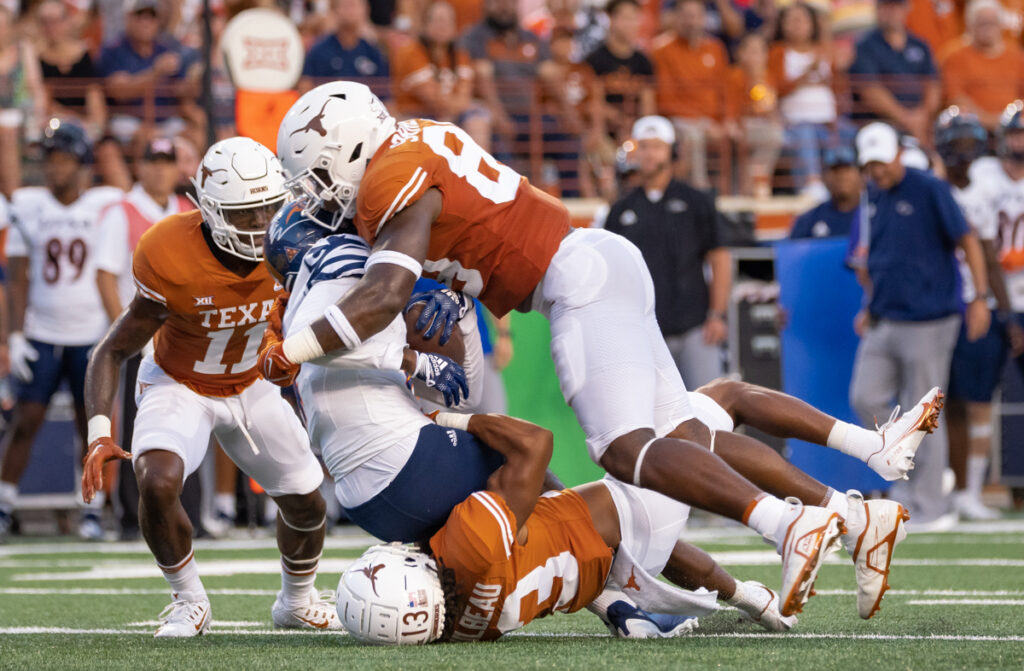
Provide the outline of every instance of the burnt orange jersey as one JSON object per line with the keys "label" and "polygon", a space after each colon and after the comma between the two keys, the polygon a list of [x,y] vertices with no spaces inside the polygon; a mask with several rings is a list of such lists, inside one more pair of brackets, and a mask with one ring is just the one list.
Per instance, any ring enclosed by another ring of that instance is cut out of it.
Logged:
{"label": "burnt orange jersey", "polygon": [[168,217],[154,225],[140,239],[133,256],[133,273],[138,291],[143,297],[165,305],[171,313],[154,336],[155,360],[168,375],[201,395],[225,397],[238,394],[258,378],[256,365],[259,347],[275,297],[282,290],[261,262],[244,278],[223,267],[210,250],[202,234],[202,215],[195,210]]}
{"label": "burnt orange jersey", "polygon": [[592,602],[602,591],[612,564],[612,552],[596,531],[587,505],[576,492],[565,490],[553,496],[541,498],[526,524],[527,542],[522,545],[515,543],[516,519],[502,498],[491,492],[477,492],[454,508],[445,525],[430,541],[431,550],[440,564],[455,573],[457,618],[452,641],[493,640],[508,632],[522,627],[534,619],[558,612],[574,612]]}
{"label": "burnt orange jersey", "polygon": [[395,214],[416,201],[430,188],[438,189],[443,199],[442,211],[432,225],[424,275],[435,278],[453,288],[477,296],[496,316],[503,316],[527,298],[540,281],[560,243],[571,227],[569,214],[564,204],[531,186],[525,178],[487,154],[463,131],[455,125],[419,119],[401,122],[396,132],[383,144],[369,164],[358,193],[356,225],[361,235],[373,245],[379,232]]}

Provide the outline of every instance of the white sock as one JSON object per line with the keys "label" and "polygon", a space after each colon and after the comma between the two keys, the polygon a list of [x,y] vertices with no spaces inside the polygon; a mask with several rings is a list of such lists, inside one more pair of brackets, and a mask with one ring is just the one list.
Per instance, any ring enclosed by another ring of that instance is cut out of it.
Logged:
{"label": "white sock", "polygon": [[743,582],[739,580],[734,580],[735,584],[734,592],[733,596],[725,600],[726,603],[732,606],[737,607],[747,603],[747,596],[744,589]]}
{"label": "white sock", "polygon": [[0,481],[0,511],[9,514],[13,511],[15,502],[18,496],[19,489],[17,484]]}
{"label": "white sock", "polygon": [[620,600],[625,601],[635,606],[636,604],[620,590],[607,587],[591,603],[586,606],[588,610],[606,622],[608,621],[607,615],[607,611],[611,604]]}
{"label": "white sock", "polygon": [[882,439],[878,433],[852,424],[837,420],[831,429],[826,443],[828,447],[866,462],[868,458],[882,447]]}
{"label": "white sock", "polygon": [[225,514],[234,519],[237,517],[236,504],[236,498],[234,494],[218,493],[214,497],[214,508],[216,512]]}
{"label": "white sock", "polygon": [[830,488],[831,493],[824,507],[837,513],[845,520],[849,517],[849,500],[847,496],[835,490]]}
{"label": "white sock", "polygon": [[164,566],[157,563],[172,590],[172,598],[176,598],[180,595],[187,594],[191,600],[207,600],[205,589],[199,576],[198,567],[194,557],[194,553],[190,550],[186,558],[174,566]]}
{"label": "white sock", "polygon": [[281,576],[282,580],[281,601],[285,606],[290,608],[308,604],[309,592],[314,587],[318,563],[318,559],[301,565],[310,567],[301,571],[293,571],[287,567],[282,558],[282,569]]}
{"label": "white sock", "polygon": [[746,525],[760,534],[776,542],[775,535],[788,506],[785,502],[771,495],[767,495],[756,502],[745,521]]}
{"label": "white sock", "polygon": [[980,499],[985,480],[988,470],[988,457],[970,455],[967,461],[966,490],[973,497]]}

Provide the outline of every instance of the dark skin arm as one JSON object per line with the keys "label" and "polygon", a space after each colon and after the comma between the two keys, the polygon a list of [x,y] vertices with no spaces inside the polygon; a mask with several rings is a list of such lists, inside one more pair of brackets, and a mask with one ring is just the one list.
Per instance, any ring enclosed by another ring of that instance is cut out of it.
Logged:
{"label": "dark skin arm", "polygon": [[[522,531],[543,490],[548,467],[553,449],[553,433],[532,423],[506,416],[493,414],[471,416],[467,430],[485,444],[505,456],[505,463],[490,476],[486,489],[502,497],[514,515],[518,524],[517,532]],[[526,540],[516,537],[519,542]]]}
{"label": "dark skin arm", "polygon": [[[1012,314],[1012,309],[1002,270],[998,260],[998,256],[993,240],[980,240],[987,270],[989,286],[996,301],[1000,313],[1006,315]],[[1011,317],[1007,323],[1007,330],[1009,337],[1012,356],[1019,356],[1024,350],[1024,334],[1015,320]]]}
{"label": "dark skin arm", "polygon": [[[379,263],[370,267],[362,279],[338,304],[360,339],[364,340],[384,329],[405,307],[417,278],[405,268],[390,263]],[[442,199],[440,192],[432,188],[414,203],[394,216],[381,231],[372,251],[390,250],[402,253],[421,263],[425,260],[430,237],[430,227],[441,211]],[[343,342],[326,319],[321,318],[312,323],[311,327],[325,353],[344,349]]]}
{"label": "dark skin arm", "polygon": [[99,415],[110,416],[118,387],[120,368],[124,361],[139,352],[153,336],[169,315],[166,307],[137,294],[130,305],[114,322],[92,352],[87,370],[85,385],[87,417]]}
{"label": "dark skin arm", "polygon": [[28,282],[28,257],[9,257],[8,262],[9,307],[10,315],[8,323],[10,332],[20,332],[23,327],[27,304]]}

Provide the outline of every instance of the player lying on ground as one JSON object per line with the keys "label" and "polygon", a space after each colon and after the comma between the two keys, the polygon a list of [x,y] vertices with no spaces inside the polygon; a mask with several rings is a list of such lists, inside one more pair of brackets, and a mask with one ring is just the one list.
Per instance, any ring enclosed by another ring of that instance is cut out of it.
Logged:
{"label": "player lying on ground", "polygon": [[[278,506],[277,535],[282,567],[282,587],[271,609],[274,626],[331,629],[340,627],[333,606],[321,600],[314,584],[325,533],[325,504],[318,490],[324,476],[299,419],[274,385],[258,378],[257,353],[276,296],[283,291],[262,263],[265,226],[285,198],[284,179],[275,155],[248,138],[233,138],[214,144],[204,156],[194,181],[201,209],[169,217],[153,226],[139,241],[132,265],[138,293],[92,353],[86,380],[86,401],[89,414],[89,452],[81,485],[87,501],[102,487],[102,464],[112,458],[133,459],[140,492],[139,515],[142,533],[172,590],[172,603],[162,614],[157,637],[183,637],[201,634],[210,627],[210,606],[191,547],[192,527],[178,498],[185,478],[199,467],[212,436],[237,465],[264,488]],[[110,416],[122,363],[152,340],[155,351],[141,362],[136,395],[138,410],[130,455],[116,445],[111,436]]]}
{"label": "player lying on ground", "polygon": [[[592,607],[616,632],[648,624],[653,618],[635,617],[636,605],[617,596],[629,588],[640,607],[697,616],[714,610],[713,594],[669,590],[654,578],[660,573],[683,586],[717,589],[740,609],[761,618],[767,629],[786,629],[795,622],[773,611],[774,595],[761,584],[735,582],[709,558],[693,552],[679,541],[689,508],[652,491],[624,484],[611,478],[540,497],[553,443],[550,432],[529,423],[502,416],[443,413],[436,417],[440,424],[467,431],[505,456],[505,462],[489,479],[485,491],[475,492],[455,508],[443,527],[421,548],[394,545],[373,547],[341,576],[337,600],[339,617],[350,633],[361,641],[378,644],[409,644],[448,641],[493,640],[542,616]],[[829,505],[845,510],[856,535],[844,540],[851,553],[869,556],[858,564],[858,582],[863,591],[862,575],[877,567],[880,600],[893,547],[903,538],[901,507],[893,501],[864,501],[857,492],[844,498],[803,476],[816,490],[805,495],[830,498]],[[732,440],[738,437],[723,430],[714,432],[717,448],[736,453],[747,448],[751,461],[764,458],[761,449]],[[717,419],[701,409],[724,416],[727,412],[707,396],[695,401],[701,419],[713,425]],[[717,385],[719,392],[743,392]],[[680,624],[673,634],[690,630]]]}
{"label": "player lying on ground", "polygon": [[[451,287],[476,295],[499,319],[514,308],[539,311],[551,320],[553,355],[562,390],[586,433],[591,457],[617,479],[659,491],[677,500],[742,522],[769,537],[794,514],[785,502],[758,489],[708,450],[710,432],[693,415],[683,382],[655,321],[652,280],[638,250],[621,237],[599,230],[572,231],[567,209],[487,154],[457,126],[424,120],[396,121],[366,86],[337,81],[312,90],[297,101],[279,128],[278,146],[294,190],[305,196],[309,214],[326,213],[335,228],[354,210],[359,231],[372,246],[364,276],[353,290],[286,338],[260,350],[260,369],[265,377],[285,386],[295,377],[301,363],[351,349],[390,325],[405,307],[415,281],[425,270]],[[816,530],[809,554],[796,553],[786,536],[776,537],[783,560],[783,613],[792,613],[804,599],[826,548],[839,536],[839,517],[822,508],[806,507],[798,523]]]}
{"label": "player lying on ground", "polygon": [[[296,381],[312,441],[319,448],[337,484],[336,493],[350,518],[378,537],[389,541],[413,541],[427,538],[439,528],[454,505],[482,487],[501,460],[469,434],[456,430],[442,431],[426,419],[408,393],[398,370],[406,341],[405,322],[397,317],[387,328],[349,351],[326,355],[303,368]],[[746,385],[718,384],[713,393],[729,411],[700,394],[689,397],[707,413],[705,421],[727,432],[734,426],[730,415],[764,430],[832,446],[863,459],[890,480],[905,476],[912,463],[912,456],[937,408],[928,401],[874,433],[833,419],[788,396]],[[299,330],[354,289],[363,275],[366,256],[365,242],[352,234],[334,235],[320,241],[319,227],[291,205],[274,218],[268,233],[268,264],[293,291],[284,320],[285,336]],[[846,500],[798,471],[767,448],[768,457],[748,459],[731,453],[731,437],[723,439],[720,452],[748,470],[766,490],[781,496],[796,495],[808,506]],[[883,588],[884,574],[875,573],[876,583],[864,590],[872,601],[860,610],[865,618],[875,610]],[[443,328],[450,331],[460,311],[455,307],[441,311],[448,317]],[[886,517],[891,527],[903,513],[894,512]],[[847,505],[836,503],[837,512],[846,517]],[[445,473],[444,486],[437,486],[437,473]],[[268,330],[268,343],[277,337]]]}

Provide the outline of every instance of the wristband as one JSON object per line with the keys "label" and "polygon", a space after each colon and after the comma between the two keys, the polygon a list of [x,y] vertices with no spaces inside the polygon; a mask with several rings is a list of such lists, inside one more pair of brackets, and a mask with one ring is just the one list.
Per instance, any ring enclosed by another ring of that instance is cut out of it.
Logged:
{"label": "wristband", "polygon": [[326,309],[323,315],[348,350],[353,350],[357,348],[363,343],[345,315],[337,305],[332,305]]}
{"label": "wristband", "polygon": [[382,250],[371,253],[365,263],[364,270],[368,270],[373,265],[380,263],[386,263],[396,265],[409,271],[419,278],[422,273],[422,265],[413,258],[403,253],[391,250]]}
{"label": "wristband", "polygon": [[470,419],[472,416],[471,414],[452,412],[439,412],[434,419],[435,423],[440,426],[467,431]]}
{"label": "wristband", "polygon": [[282,343],[282,350],[288,361],[294,364],[299,364],[323,356],[324,352],[311,326],[307,326],[298,332],[287,337]]}
{"label": "wristband", "polygon": [[100,415],[95,415],[88,420],[87,429],[87,444],[90,445],[100,438],[110,438],[112,425],[111,420],[108,416]]}

